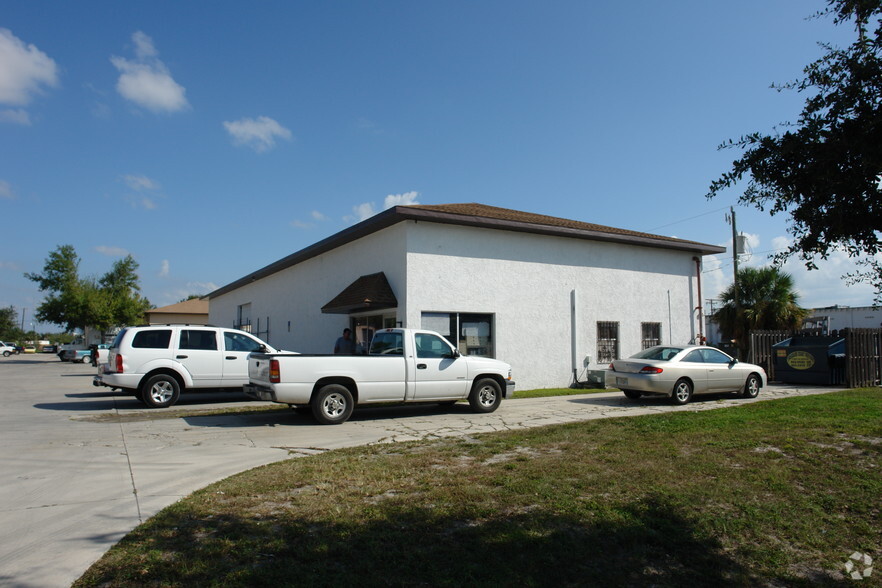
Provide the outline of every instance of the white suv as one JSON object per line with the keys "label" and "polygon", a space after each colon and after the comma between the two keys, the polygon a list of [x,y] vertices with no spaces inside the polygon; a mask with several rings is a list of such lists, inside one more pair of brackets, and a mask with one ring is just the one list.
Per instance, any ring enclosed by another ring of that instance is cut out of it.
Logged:
{"label": "white suv", "polygon": [[19,354],[16,348],[13,344],[7,343],[0,341],[0,352],[4,357],[8,357],[14,354]]}
{"label": "white suv", "polygon": [[195,389],[240,388],[248,382],[248,356],[252,351],[277,352],[272,347],[251,334],[239,330],[197,325],[155,325],[123,328],[110,347],[106,365],[102,364],[92,384],[130,391],[145,404],[154,408],[168,407],[176,403],[182,391]]}

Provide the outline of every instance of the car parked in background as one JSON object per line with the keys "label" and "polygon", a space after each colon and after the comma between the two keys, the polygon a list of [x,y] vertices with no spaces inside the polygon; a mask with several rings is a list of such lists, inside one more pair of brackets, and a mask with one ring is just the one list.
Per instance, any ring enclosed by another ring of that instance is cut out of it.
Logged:
{"label": "car parked in background", "polygon": [[613,360],[606,374],[606,385],[620,389],[629,399],[637,399],[644,395],[650,396],[655,395],[669,397],[676,404],[687,404],[694,395],[712,393],[738,393],[747,398],[755,398],[767,382],[767,376],[763,368],[757,365],[740,362],[716,348],[704,346],[679,346],[669,345],[648,348],[626,359]]}
{"label": "car parked in background", "polygon": [[9,357],[10,355],[17,354],[20,352],[14,344],[0,341],[0,353],[5,357]]}
{"label": "car parked in background", "polygon": [[[63,356],[61,361],[69,361],[77,363],[101,363],[106,362],[110,345],[105,344],[101,344],[87,349],[69,349],[62,352]],[[98,356],[97,357],[97,362],[93,362],[94,347],[97,347]]]}

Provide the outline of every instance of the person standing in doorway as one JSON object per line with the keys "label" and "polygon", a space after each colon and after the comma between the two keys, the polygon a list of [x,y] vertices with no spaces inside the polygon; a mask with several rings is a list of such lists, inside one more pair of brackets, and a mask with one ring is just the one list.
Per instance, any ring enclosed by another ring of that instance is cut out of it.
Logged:
{"label": "person standing in doorway", "polygon": [[337,339],[334,348],[334,354],[347,355],[354,355],[355,351],[355,344],[351,337],[351,330],[347,327],[343,332],[342,336]]}

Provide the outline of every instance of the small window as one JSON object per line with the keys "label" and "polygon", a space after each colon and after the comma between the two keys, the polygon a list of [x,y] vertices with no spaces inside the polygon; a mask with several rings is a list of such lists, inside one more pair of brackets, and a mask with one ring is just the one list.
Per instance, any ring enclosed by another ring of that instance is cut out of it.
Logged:
{"label": "small window", "polygon": [[236,332],[224,331],[224,338],[225,350],[229,351],[248,352],[262,351],[262,344],[248,336]]}
{"label": "small window", "polygon": [[181,330],[179,349],[196,350],[218,350],[215,331],[190,330]]}
{"label": "small window", "polygon": [[701,350],[694,350],[688,354],[683,358],[682,362],[700,363],[704,363],[704,359],[702,355]]}
{"label": "small window", "polygon": [[641,323],[642,341],[642,348],[647,349],[661,344],[661,323],[655,323],[646,322]]}
{"label": "small window", "polygon": [[150,330],[140,331],[135,334],[132,343],[132,348],[168,349],[171,336],[171,329],[161,329],[159,330]]}
{"label": "small window", "polygon": [[618,332],[619,322],[597,322],[597,360],[599,364],[607,364],[618,358]]}

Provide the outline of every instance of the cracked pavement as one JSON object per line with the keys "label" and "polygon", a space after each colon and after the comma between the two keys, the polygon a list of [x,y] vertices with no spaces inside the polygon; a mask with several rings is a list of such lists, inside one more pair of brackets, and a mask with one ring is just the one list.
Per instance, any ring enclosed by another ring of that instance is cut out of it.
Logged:
{"label": "cracked pavement", "polygon": [[473,414],[463,402],[452,407],[430,405],[358,408],[349,422],[339,426],[316,425],[310,416],[285,410],[251,414],[205,415],[205,410],[236,407],[251,408],[261,403],[249,402],[242,394],[186,394],[175,408],[184,410],[179,418],[156,418],[132,397],[116,395],[108,389],[91,387],[93,367],[59,362],[53,354],[0,358],[0,396],[5,404],[0,419],[0,471],[4,472],[0,493],[0,585],[19,587],[68,586],[108,549],[141,522],[193,491],[236,473],[279,460],[313,455],[342,447],[452,437],[472,438],[476,434],[589,420],[677,411],[697,411],[729,407],[775,398],[828,392],[837,389],[787,385],[765,388],[755,401],[724,396],[702,397],[683,407],[675,407],[660,399],[629,401],[619,392],[505,401],[494,414]]}

